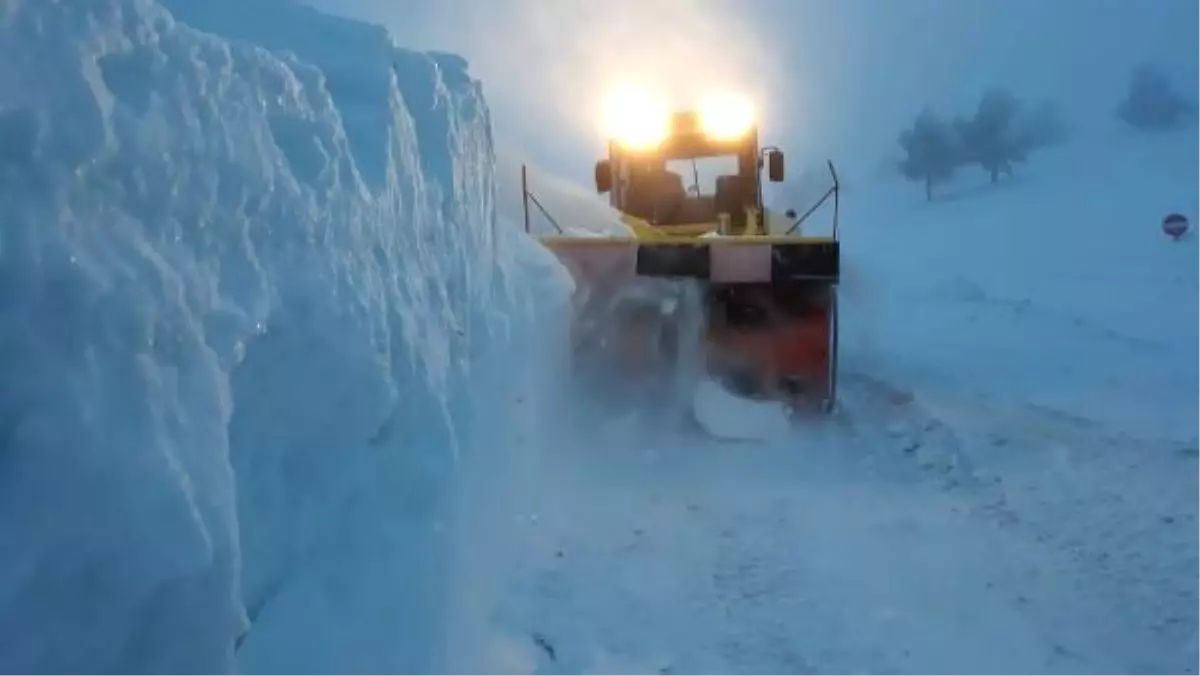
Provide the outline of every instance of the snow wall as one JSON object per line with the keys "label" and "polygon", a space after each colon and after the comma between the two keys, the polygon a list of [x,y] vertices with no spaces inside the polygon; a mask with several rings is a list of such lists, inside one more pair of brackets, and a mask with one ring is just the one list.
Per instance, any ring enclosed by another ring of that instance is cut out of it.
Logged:
{"label": "snow wall", "polygon": [[484,647],[489,639],[488,599],[516,545],[504,529],[518,515],[543,380],[520,352],[539,348],[537,323],[567,302],[568,282],[536,246],[496,220],[492,141],[486,102],[461,57],[401,50],[381,28],[330,17],[286,0],[73,0],[0,2],[0,534],[0,670],[7,672],[406,672],[500,668]]}

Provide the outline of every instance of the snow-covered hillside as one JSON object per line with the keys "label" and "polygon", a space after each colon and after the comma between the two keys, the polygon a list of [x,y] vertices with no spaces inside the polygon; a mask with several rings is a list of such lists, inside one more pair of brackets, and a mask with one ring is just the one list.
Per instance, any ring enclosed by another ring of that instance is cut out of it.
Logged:
{"label": "snow-covered hillside", "polygon": [[943,200],[927,205],[919,190],[898,180],[872,183],[845,195],[848,291],[858,301],[851,313],[850,359],[871,361],[870,369],[885,377],[921,383],[923,388],[975,395],[987,394],[1041,405],[1139,435],[1188,440],[1196,436],[1198,315],[1196,237],[1174,243],[1160,231],[1162,218],[1172,212],[1186,213],[1194,221],[1200,212],[1195,133],[1149,136],[1115,130],[1077,139],[1073,144],[1037,155],[1010,180],[991,187],[982,171],[964,171]]}
{"label": "snow-covered hillside", "polygon": [[421,671],[457,664],[459,642],[485,620],[472,604],[486,603],[488,576],[470,567],[504,560],[478,532],[503,533],[486,501],[502,486],[489,462],[519,463],[520,455],[501,444],[525,425],[523,410],[536,406],[536,364],[504,375],[504,392],[525,398],[523,409],[499,391],[498,357],[519,360],[535,307],[552,310],[566,295],[565,281],[535,246],[494,225],[491,129],[480,88],[457,56],[408,52],[393,45],[382,29],[321,15],[286,1],[75,0],[0,3],[0,337],[3,451],[0,455],[0,599],[0,670],[22,672]]}

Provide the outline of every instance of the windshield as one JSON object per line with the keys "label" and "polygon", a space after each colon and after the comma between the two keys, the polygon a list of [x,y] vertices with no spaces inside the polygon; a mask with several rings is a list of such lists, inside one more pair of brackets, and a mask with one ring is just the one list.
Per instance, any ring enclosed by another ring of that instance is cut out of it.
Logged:
{"label": "windshield", "polygon": [[667,162],[667,170],[680,176],[683,180],[685,191],[689,197],[715,197],[717,178],[723,175],[734,175],[738,173],[738,164],[737,157],[733,155],[710,157],[694,159],[671,160]]}
{"label": "windshield", "polygon": [[626,212],[662,226],[708,223],[716,220],[715,196],[719,177],[736,175],[738,171],[737,156],[727,156],[671,160],[658,167],[643,167],[633,173],[627,197]]}

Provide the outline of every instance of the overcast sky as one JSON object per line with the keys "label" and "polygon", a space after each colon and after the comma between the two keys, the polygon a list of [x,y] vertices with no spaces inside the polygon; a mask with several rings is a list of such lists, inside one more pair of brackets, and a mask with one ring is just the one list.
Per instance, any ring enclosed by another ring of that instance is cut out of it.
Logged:
{"label": "overcast sky", "polygon": [[897,133],[926,104],[948,115],[969,112],[985,87],[1004,84],[1029,101],[1057,100],[1075,123],[1095,133],[1111,132],[1113,110],[1131,66],[1150,61],[1167,69],[1181,88],[1197,94],[1200,15],[1198,0],[308,0],[325,10],[387,24],[402,45],[462,53],[482,81],[496,121],[498,140],[536,162],[586,183],[594,160],[604,150],[598,122],[604,95],[614,84],[631,80],[667,90],[681,107],[702,91],[734,89],[753,97],[761,107],[766,142],[786,146],[791,158],[825,158],[864,165],[894,153]]}

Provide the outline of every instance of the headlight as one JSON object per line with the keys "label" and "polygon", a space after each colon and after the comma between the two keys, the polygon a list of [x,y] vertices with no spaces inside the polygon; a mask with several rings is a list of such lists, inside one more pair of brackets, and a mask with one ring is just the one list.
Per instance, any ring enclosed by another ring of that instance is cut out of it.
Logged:
{"label": "headlight", "polygon": [[632,88],[627,88],[617,92],[610,100],[607,113],[609,135],[618,143],[630,150],[645,150],[654,148],[666,139],[670,131],[670,112],[665,102],[646,91]]}
{"label": "headlight", "polygon": [[701,127],[706,135],[717,140],[734,140],[746,134],[754,125],[755,114],[753,105],[747,99],[731,96],[711,97],[702,102],[699,108]]}

